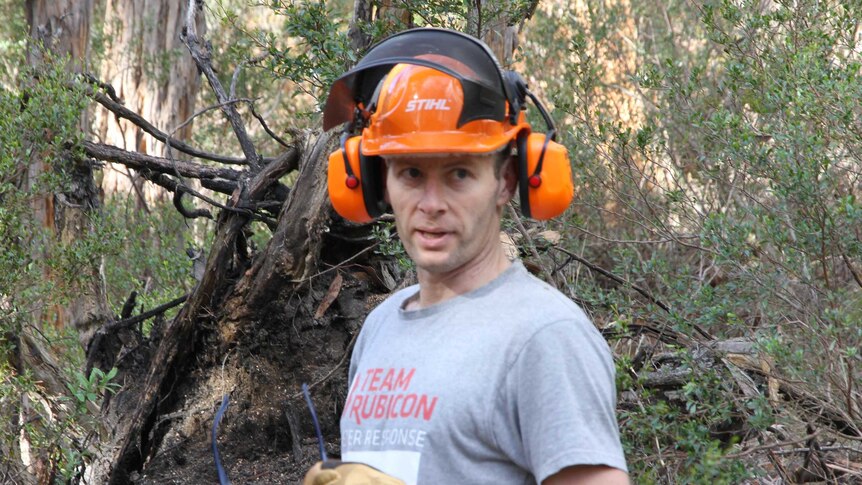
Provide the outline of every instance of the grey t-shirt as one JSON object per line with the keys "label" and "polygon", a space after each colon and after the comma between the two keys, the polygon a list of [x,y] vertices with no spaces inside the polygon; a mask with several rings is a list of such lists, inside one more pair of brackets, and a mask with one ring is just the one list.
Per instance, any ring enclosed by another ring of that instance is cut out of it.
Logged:
{"label": "grey t-shirt", "polygon": [[342,460],[366,463],[405,481],[408,485],[461,484],[535,484],[570,465],[601,464],[626,470],[615,414],[614,367],[607,344],[580,308],[558,291],[529,274],[518,261],[494,280],[481,288],[430,307],[411,311],[403,310],[404,302],[419,291],[416,285],[395,293],[369,315],[357,341],[350,365],[350,390],[341,419]]}

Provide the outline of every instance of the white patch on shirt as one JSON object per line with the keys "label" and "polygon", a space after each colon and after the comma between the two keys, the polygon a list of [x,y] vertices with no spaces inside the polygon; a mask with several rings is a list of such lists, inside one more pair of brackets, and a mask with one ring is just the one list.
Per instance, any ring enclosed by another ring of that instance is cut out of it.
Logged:
{"label": "white patch on shirt", "polygon": [[388,451],[352,451],[343,453],[341,460],[347,462],[357,462],[369,465],[385,473],[402,480],[408,485],[416,485],[418,480],[419,468],[421,453],[413,451],[405,451],[392,450]]}

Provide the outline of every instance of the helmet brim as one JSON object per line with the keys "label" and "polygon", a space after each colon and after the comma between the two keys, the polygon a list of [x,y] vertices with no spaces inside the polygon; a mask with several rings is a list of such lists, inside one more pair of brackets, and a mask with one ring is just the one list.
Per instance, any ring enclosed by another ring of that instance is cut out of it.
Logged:
{"label": "helmet brim", "polygon": [[472,134],[461,132],[452,132],[414,133],[408,134],[365,138],[361,146],[362,155],[388,157],[445,154],[484,154],[499,151],[511,143],[522,129],[530,130],[528,125],[519,124],[504,131],[498,135]]}

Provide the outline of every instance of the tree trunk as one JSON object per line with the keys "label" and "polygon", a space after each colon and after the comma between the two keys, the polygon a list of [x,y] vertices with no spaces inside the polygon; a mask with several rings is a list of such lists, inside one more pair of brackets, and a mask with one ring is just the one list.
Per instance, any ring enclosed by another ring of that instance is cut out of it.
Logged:
{"label": "tree trunk", "polygon": [[519,34],[526,20],[530,18],[539,1],[535,0],[519,5],[514,2],[496,0],[488,2],[477,0],[470,3],[467,19],[468,20],[467,33],[482,39],[490,48],[504,68],[510,66],[513,60],[513,55],[519,44]]}
{"label": "tree trunk", "polygon": [[[71,59],[68,68],[73,72],[80,72],[87,62],[92,2],[68,0],[28,0],[25,6],[31,36],[27,59],[30,66],[38,70],[46,62],[54,62],[67,56]],[[98,201],[93,181],[92,168],[82,161],[69,158],[51,166],[36,155],[31,160],[25,185],[29,189],[33,187],[38,176],[48,170],[59,171],[70,180],[65,192],[46,196],[33,202],[34,223],[46,228],[60,243],[69,243],[90,229],[88,214],[98,209]],[[57,310],[54,315],[44,310],[34,318],[32,326],[39,330],[47,322],[62,326],[69,323],[79,330],[82,343],[86,342],[94,327],[105,319],[108,313],[98,263],[94,260],[91,265],[84,269],[90,276],[88,283],[66,308]],[[80,124],[82,130],[86,127],[87,121],[86,113],[82,113]],[[36,336],[25,333],[22,338],[35,340],[31,344],[35,345]],[[45,59],[47,52],[53,59]]]}
{"label": "tree trunk", "polygon": [[[23,465],[20,476],[27,483],[51,483],[55,480],[57,460],[51,454],[64,444],[40,445],[34,441],[34,436],[63,418],[64,406],[54,406],[56,396],[66,394],[62,369],[58,363],[51,345],[44,337],[43,326],[47,324],[59,326],[70,325],[77,331],[81,344],[85,347],[97,326],[106,321],[109,315],[99,261],[89,261],[80,269],[84,275],[80,286],[69,291],[73,296],[65,307],[38,308],[16,340],[15,371],[30,374],[42,385],[37,389],[24,394],[17,409],[21,425],[17,448],[12,454]],[[66,182],[61,192],[33,199],[33,225],[47,231],[47,245],[70,245],[92,230],[92,215],[99,207],[91,165],[68,154],[64,159],[48,161],[41,158],[38,150],[34,150],[23,185],[30,190],[42,174],[49,171],[59,173]],[[30,43],[27,54],[27,63],[37,73],[69,58],[68,70],[79,73],[88,63],[90,23],[93,9],[92,1],[54,0],[29,0],[24,4],[30,28]],[[89,123],[85,112],[80,114],[80,129],[84,131]],[[53,277],[47,265],[43,271],[47,280]],[[40,261],[42,254],[34,254],[34,260]],[[33,423],[25,428],[24,423]]]}
{"label": "tree trunk", "polygon": [[[80,72],[88,63],[90,24],[93,9],[91,1],[53,0],[31,0],[26,2],[27,18],[30,26],[31,44],[28,50],[28,63],[37,69],[45,61],[43,53],[48,51],[54,59],[62,59],[67,55],[70,60],[69,69],[73,72]],[[70,183],[64,192],[36,200],[33,207],[36,223],[52,232],[61,243],[70,243],[92,229],[88,215],[99,209],[99,201],[94,183],[92,167],[83,160],[75,160],[70,157],[57,166],[48,168],[44,160],[34,157],[30,164],[26,186],[30,188],[39,175],[47,170],[60,171]],[[108,309],[98,261],[92,261],[89,267],[83,269],[88,275],[88,282],[66,308],[54,310],[53,314],[46,312],[36,318],[38,324],[49,320],[59,326],[71,324],[79,332],[81,344],[86,345],[97,326],[108,318]],[[85,111],[81,116],[80,126],[82,131],[86,131],[89,121]]]}
{"label": "tree trunk", "polygon": [[40,47],[45,51],[58,56],[68,55],[71,60],[70,69],[74,72],[81,72],[89,59],[89,38],[91,22],[93,11],[93,4],[91,0],[76,1],[72,0],[26,0],[25,5],[27,18],[30,29],[31,46],[28,52],[28,64],[32,66],[40,64],[43,60],[42,53]]}
{"label": "tree trunk", "polygon": [[[199,72],[180,37],[186,14],[187,2],[168,0],[107,0],[105,8],[105,37],[108,47],[99,79],[112,86],[127,107],[176,140],[188,140],[192,131],[192,122],[178,129],[194,112],[196,96],[200,88]],[[158,142],[136,125],[105,110],[96,113],[96,130],[101,140],[110,145],[147,155],[166,156],[164,143]],[[144,182],[142,177],[123,165],[110,163],[104,169],[101,186],[105,194],[123,193],[134,189],[138,197],[138,204],[145,207],[148,202],[165,194],[161,188]],[[199,14],[196,18],[198,32],[203,32],[205,28],[204,16]]]}

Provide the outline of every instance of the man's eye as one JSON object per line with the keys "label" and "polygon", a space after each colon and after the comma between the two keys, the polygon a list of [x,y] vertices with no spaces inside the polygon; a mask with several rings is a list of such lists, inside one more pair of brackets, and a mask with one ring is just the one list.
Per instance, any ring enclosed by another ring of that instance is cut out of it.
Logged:
{"label": "man's eye", "polygon": [[405,170],[405,175],[409,178],[417,178],[421,177],[421,171],[414,167],[412,167]]}
{"label": "man's eye", "polygon": [[469,175],[469,172],[465,169],[458,168],[460,169],[455,169],[453,173],[455,177],[456,178],[460,180],[466,179]]}

